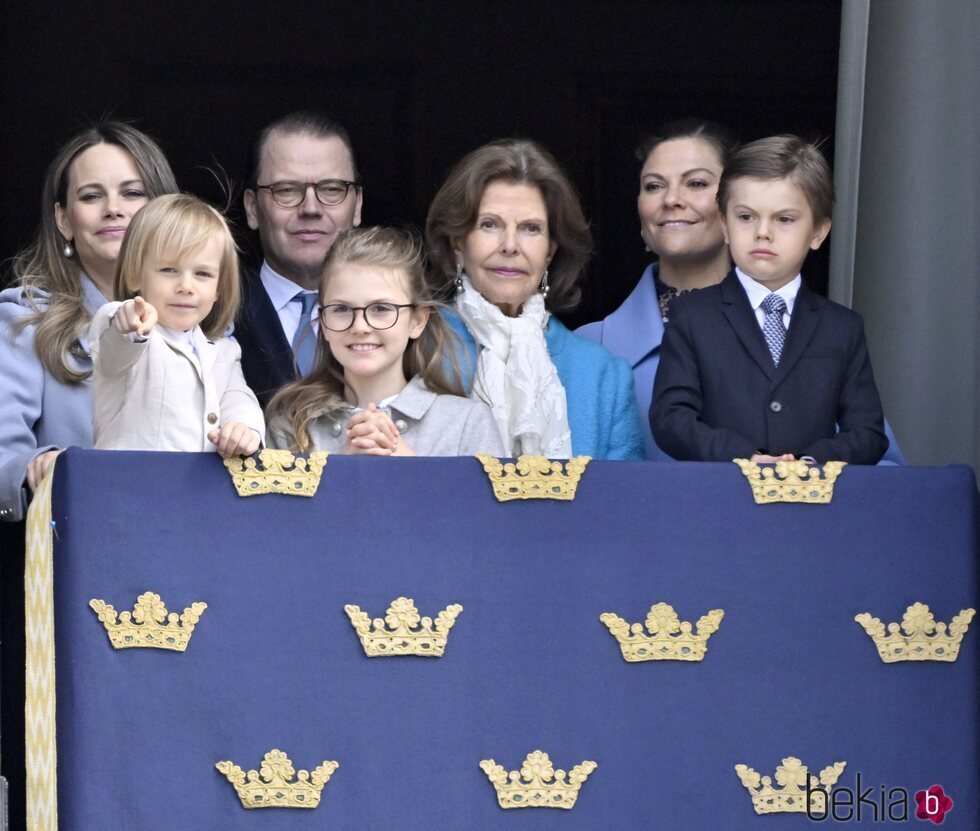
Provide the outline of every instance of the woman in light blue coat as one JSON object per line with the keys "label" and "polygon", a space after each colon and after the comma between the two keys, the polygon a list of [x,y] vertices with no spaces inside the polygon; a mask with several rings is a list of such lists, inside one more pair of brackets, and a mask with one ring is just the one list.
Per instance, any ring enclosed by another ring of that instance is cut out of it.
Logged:
{"label": "woman in light blue coat", "polygon": [[[611,352],[628,360],[633,372],[638,409],[643,421],[646,458],[659,461],[672,460],[654,442],[648,418],[665,323],[669,325],[670,303],[675,296],[722,282],[732,266],[724,239],[716,197],[721,172],[736,144],[734,136],[724,128],[705,120],[685,119],[669,124],[645,140],[636,151],[641,167],[637,202],[641,236],[648,250],[659,259],[646,267],[636,287],[619,308],[603,320],[577,328],[576,334],[602,344]],[[886,420],[889,449],[881,464],[905,464],[905,460]]]}
{"label": "woman in light blue coat", "polygon": [[501,140],[475,150],[456,165],[432,201],[425,231],[434,270],[433,289],[449,293],[453,308],[446,317],[463,341],[463,380],[472,397],[489,403],[508,455],[531,454],[561,459],[580,454],[602,459],[639,459],[643,457],[642,427],[635,400],[632,373],[624,360],[568,331],[552,314],[573,308],[580,298],[579,282],[590,252],[592,239],[573,188],[553,158],[533,141]]}
{"label": "woman in light blue coat", "polygon": [[59,451],[70,445],[90,447],[92,442],[90,382],[91,365],[86,334],[93,313],[111,298],[115,265],[125,230],[134,214],[152,197],[177,191],[176,181],[163,153],[152,139],[127,124],[107,120],[72,137],[61,149],[47,171],[42,196],[42,220],[35,240],[14,260],[14,285],[0,293],[0,520],[15,521],[23,518],[29,491],[37,485]]}

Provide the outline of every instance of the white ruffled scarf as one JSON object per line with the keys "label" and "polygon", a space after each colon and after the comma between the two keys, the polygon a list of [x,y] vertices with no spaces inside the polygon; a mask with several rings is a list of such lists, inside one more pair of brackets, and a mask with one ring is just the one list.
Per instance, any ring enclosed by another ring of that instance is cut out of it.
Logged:
{"label": "white ruffled scarf", "polygon": [[480,349],[471,398],[490,403],[501,436],[511,455],[541,455],[551,458],[569,458],[571,454],[571,433],[568,421],[566,393],[547,349],[544,333],[550,315],[545,308],[543,296],[537,293],[524,302],[520,316],[509,317],[474,289],[467,275],[462,274],[463,288],[455,300],[456,310],[473,335]]}

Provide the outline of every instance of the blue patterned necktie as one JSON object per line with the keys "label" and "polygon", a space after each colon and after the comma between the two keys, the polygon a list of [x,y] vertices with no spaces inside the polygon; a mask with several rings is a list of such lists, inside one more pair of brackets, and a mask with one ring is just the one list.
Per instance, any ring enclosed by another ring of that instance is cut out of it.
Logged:
{"label": "blue patterned necktie", "polygon": [[764,337],[775,365],[778,366],[786,337],[786,329],[783,322],[783,315],[787,308],[785,300],[776,293],[770,293],[763,301],[761,306],[765,314],[763,329]]}
{"label": "blue patterned necktie", "polygon": [[298,302],[303,306],[297,329],[292,342],[292,348],[300,375],[306,375],[312,368],[315,355],[315,338],[311,327],[312,311],[318,299],[317,293],[303,291],[295,295],[290,302]]}

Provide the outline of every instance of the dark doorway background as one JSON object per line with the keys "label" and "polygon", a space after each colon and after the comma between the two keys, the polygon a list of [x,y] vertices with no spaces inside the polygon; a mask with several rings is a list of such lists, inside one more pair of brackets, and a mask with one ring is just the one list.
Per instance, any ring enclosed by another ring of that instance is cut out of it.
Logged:
{"label": "dark doorway background", "polygon": [[[7,259],[26,243],[37,224],[42,173],[63,139],[87,121],[106,113],[129,118],[159,140],[170,157],[182,188],[223,204],[225,193],[205,167],[221,168],[239,184],[249,144],[262,125],[293,108],[323,109],[350,129],[365,181],[365,224],[400,223],[423,225],[428,203],[454,160],[487,140],[514,135],[534,137],[555,153],[578,187],[597,242],[582,307],[565,321],[574,324],[599,317],[614,309],[634,285],[646,261],[635,211],[638,167],[632,152],[643,133],[676,116],[702,115],[733,127],[744,141],[780,131],[826,140],[824,150],[832,155],[841,3],[837,0],[647,0],[577,4],[534,0],[473,3],[389,1],[349,2],[130,3],[81,1],[70,4],[2,4],[2,150],[7,172],[0,216],[0,257]],[[808,262],[806,277],[816,290],[826,291],[826,252]],[[243,228],[238,191],[230,215]],[[242,233],[246,251],[255,243]]]}

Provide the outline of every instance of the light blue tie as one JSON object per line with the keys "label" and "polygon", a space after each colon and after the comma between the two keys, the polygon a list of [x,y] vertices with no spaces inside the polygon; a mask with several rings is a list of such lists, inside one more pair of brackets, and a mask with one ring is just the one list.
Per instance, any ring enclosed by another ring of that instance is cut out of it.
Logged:
{"label": "light blue tie", "polygon": [[783,315],[787,308],[785,301],[782,297],[775,293],[770,293],[763,301],[761,306],[765,314],[763,329],[764,337],[775,365],[778,366],[786,337],[786,329],[783,322]]}
{"label": "light blue tie", "polygon": [[292,348],[300,375],[307,375],[312,368],[315,356],[315,339],[311,327],[312,311],[318,299],[318,293],[302,291],[295,295],[290,302],[300,302],[302,309],[299,324],[292,342]]}

